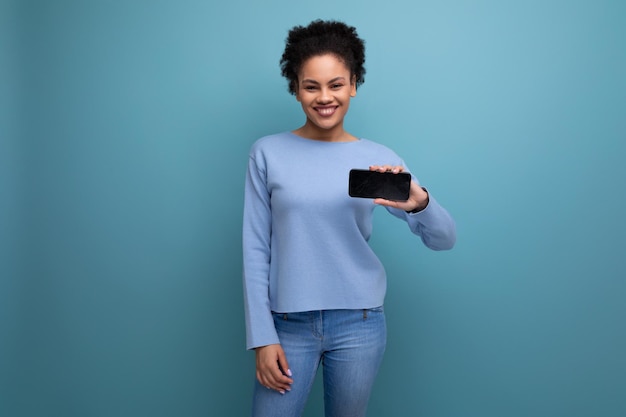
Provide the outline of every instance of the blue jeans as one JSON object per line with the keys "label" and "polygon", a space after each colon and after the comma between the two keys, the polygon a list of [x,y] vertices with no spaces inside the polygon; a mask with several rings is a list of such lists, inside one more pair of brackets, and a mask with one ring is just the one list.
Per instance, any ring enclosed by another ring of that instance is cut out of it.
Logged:
{"label": "blue jeans", "polygon": [[273,313],[275,326],[292,373],[293,383],[290,391],[283,394],[273,390],[269,390],[256,381],[253,400],[253,417],[298,417],[302,414],[320,363],[323,368],[325,417],[365,417],[371,390],[382,359],[386,343],[386,327],[383,307],[363,310],[331,310],[290,313]]}

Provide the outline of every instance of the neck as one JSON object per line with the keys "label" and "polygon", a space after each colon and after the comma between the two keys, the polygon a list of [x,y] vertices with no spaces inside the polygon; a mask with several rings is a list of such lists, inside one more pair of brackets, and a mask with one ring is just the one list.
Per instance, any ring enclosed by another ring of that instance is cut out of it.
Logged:
{"label": "neck", "polygon": [[305,125],[293,131],[297,135],[302,137],[320,141],[333,142],[345,142],[357,140],[357,138],[344,130],[342,125],[329,129],[321,129],[318,127],[307,122]]}

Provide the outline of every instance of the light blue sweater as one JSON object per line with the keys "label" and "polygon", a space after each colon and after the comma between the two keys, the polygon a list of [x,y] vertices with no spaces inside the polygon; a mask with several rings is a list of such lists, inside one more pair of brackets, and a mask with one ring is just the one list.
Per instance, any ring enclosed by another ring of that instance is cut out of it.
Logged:
{"label": "light blue sweater", "polygon": [[[348,173],[351,168],[367,169],[371,165],[404,165],[402,159],[387,147],[365,139],[352,142],[329,142],[306,139],[289,132],[259,138],[251,148],[245,186],[243,225],[243,274],[247,343],[248,349],[279,342],[270,312],[292,312],[333,309],[361,309],[382,306],[386,290],[386,274],[383,266],[368,244],[372,229],[373,204],[371,199],[353,198],[348,195]],[[386,208],[391,214],[406,221],[411,231],[420,236],[426,246],[435,250],[451,249],[456,239],[455,225],[448,213],[430,194],[428,207],[418,213],[409,214],[402,210]]]}

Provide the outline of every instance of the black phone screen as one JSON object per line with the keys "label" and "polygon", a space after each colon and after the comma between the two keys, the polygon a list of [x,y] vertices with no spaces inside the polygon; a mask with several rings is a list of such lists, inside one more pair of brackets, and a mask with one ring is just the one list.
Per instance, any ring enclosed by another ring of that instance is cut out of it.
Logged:
{"label": "black phone screen", "polygon": [[404,201],[408,200],[411,180],[411,174],[402,172],[396,174],[389,172],[382,172],[359,169],[351,169],[349,175],[349,188],[348,192],[351,197],[370,198],[383,198],[389,200],[400,201]]}

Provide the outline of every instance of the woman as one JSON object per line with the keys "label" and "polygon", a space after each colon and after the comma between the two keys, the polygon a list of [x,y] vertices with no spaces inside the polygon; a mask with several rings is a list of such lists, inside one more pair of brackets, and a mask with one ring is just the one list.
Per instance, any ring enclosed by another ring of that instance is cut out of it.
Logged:
{"label": "woman", "polygon": [[371,232],[373,208],[381,204],[393,215],[407,222],[411,231],[420,237],[426,246],[435,250],[451,249],[455,242],[455,225],[450,216],[412,176],[409,199],[405,201],[353,198],[347,193],[348,173],[353,167],[397,173],[407,170],[401,158],[385,146],[355,136],[344,130],[344,120],[351,100],[364,80],[364,44],[354,28],[340,22],[316,20],[305,27],[296,26],[289,33],[281,62],[282,73],[289,82],[289,90],[301,105],[306,119],[303,125],[295,130],[261,138],[251,148],[246,179],[243,229],[244,291],[248,348],[256,351],[256,383],[253,402],[253,417],[301,416],[319,365],[323,366],[324,397],[327,417],[365,416],[369,395],[385,349],[386,333],[383,305],[386,283],[384,268],[368,244]]}

